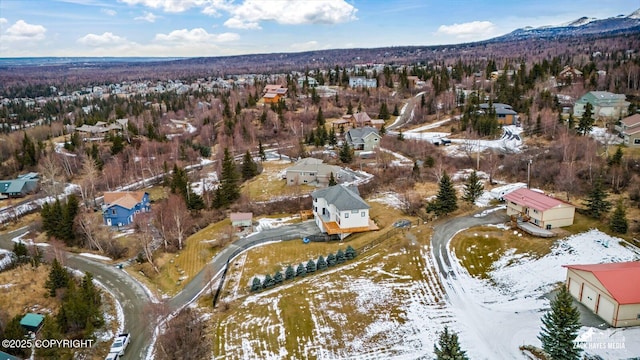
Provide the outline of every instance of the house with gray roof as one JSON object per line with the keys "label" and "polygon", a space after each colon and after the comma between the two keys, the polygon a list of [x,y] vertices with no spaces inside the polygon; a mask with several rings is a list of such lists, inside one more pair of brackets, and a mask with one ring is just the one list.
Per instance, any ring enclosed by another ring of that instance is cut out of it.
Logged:
{"label": "house with gray roof", "polygon": [[327,186],[332,173],[336,181],[339,181],[341,167],[323,163],[322,159],[310,158],[305,158],[298,161],[292,166],[286,169],[285,174],[286,184],[289,185],[304,185],[303,184],[315,186]]}
{"label": "house with gray roof", "polygon": [[353,233],[364,232],[379,229],[369,217],[369,211],[370,207],[360,196],[356,187],[349,187],[342,185],[336,185],[329,187],[317,190],[312,193],[313,205],[313,212],[316,224],[323,233],[338,236],[341,240]]}
{"label": "house with gray roof", "polygon": [[367,126],[360,128],[353,128],[347,131],[345,135],[345,139],[352,148],[357,151],[372,151],[379,146],[381,137],[377,129],[369,126]]}
{"label": "house with gray roof", "polygon": [[[498,122],[502,125],[515,125],[518,119],[518,115],[516,111],[513,110],[512,106],[507,104],[501,103],[492,103],[492,106],[495,111]],[[489,103],[483,103],[479,105],[481,110],[485,111],[489,109]]]}
{"label": "house with gray roof", "polygon": [[623,94],[617,94],[605,91],[591,91],[582,96],[581,98],[576,101],[573,112],[574,118],[579,119],[585,111],[586,105],[588,103],[592,105],[592,116],[594,120],[604,120],[602,119],[618,120],[626,116],[627,116],[630,103],[626,100],[626,96]]}
{"label": "house with gray roof", "polygon": [[39,184],[38,173],[27,173],[19,176],[15,179],[7,180],[0,180],[0,198],[13,197],[23,197],[31,193],[35,193],[38,189]]}

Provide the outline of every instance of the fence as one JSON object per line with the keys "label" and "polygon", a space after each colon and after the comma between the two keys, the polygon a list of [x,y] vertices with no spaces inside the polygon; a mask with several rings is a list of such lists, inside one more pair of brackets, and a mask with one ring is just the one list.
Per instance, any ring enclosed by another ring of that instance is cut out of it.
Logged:
{"label": "fence", "polygon": [[[222,273],[221,278],[213,298],[213,307],[215,308],[224,284],[230,261],[231,261],[241,253],[246,250],[251,248],[259,244],[271,241],[299,239],[305,237],[301,235],[286,235],[284,236],[277,236],[259,239],[243,245],[228,256]],[[355,249],[358,255],[368,252],[381,243],[412,226],[412,222],[408,222],[407,228],[395,227],[375,238],[371,241]]]}

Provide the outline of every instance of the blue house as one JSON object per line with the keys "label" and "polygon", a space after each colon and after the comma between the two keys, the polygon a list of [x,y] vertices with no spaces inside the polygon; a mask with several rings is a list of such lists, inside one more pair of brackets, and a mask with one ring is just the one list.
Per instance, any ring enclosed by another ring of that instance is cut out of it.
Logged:
{"label": "blue house", "polygon": [[104,223],[109,226],[125,226],[131,224],[135,216],[142,212],[149,212],[150,208],[149,193],[142,191],[133,191],[131,192],[108,192],[104,194],[104,203],[102,207]]}

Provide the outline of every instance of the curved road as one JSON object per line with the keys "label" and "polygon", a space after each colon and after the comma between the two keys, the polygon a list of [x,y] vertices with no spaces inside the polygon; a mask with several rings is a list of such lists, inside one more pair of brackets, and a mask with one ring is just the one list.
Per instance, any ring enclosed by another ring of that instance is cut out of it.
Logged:
{"label": "curved road", "polygon": [[[153,302],[149,294],[140,283],[135,280],[123,270],[76,254],[64,252],[64,264],[68,267],[84,272],[91,272],[95,279],[108,288],[110,292],[121,306],[125,317],[123,327],[125,331],[131,333],[131,342],[123,359],[146,359],[149,351],[153,345],[154,337],[153,335],[159,320],[153,317]],[[318,229],[311,219],[310,221],[265,230],[247,237],[240,238],[230,244],[213,258],[185,287],[181,292],[166,302],[168,310],[172,313],[181,309],[195,300],[221,272],[226,264],[227,258],[239,249],[248,249],[266,242],[284,239],[300,238],[309,235],[318,234]],[[27,227],[0,234],[0,247],[9,250],[13,249],[12,239],[28,232],[30,228]]]}

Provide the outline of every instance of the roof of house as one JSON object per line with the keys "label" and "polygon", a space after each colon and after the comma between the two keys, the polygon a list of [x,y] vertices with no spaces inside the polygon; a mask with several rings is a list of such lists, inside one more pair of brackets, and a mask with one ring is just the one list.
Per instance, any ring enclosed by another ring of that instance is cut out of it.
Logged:
{"label": "roof of house", "polygon": [[237,212],[234,212],[230,213],[230,220],[233,222],[237,221],[241,221],[252,220],[252,218],[253,214],[251,212],[245,213]]}
{"label": "roof of house", "polygon": [[379,136],[378,130],[375,128],[368,126],[364,126],[366,127],[358,128],[353,128],[349,130],[348,130],[347,134],[353,143],[362,143],[364,142],[364,138],[372,134]]}
{"label": "roof of house", "polygon": [[526,188],[522,188],[514,191],[508,194],[504,195],[504,199],[529,208],[532,208],[539,211],[544,211],[553,208],[563,206],[574,206],[560,200]]}
{"label": "roof of house", "polygon": [[352,116],[356,123],[362,124],[363,123],[369,122],[372,120],[366,112],[359,112],[352,115]]}
{"label": "roof of house", "polygon": [[332,172],[336,173],[340,171],[340,167],[328,164],[323,163],[323,161],[319,159],[313,158],[305,158],[300,160],[294,165],[286,169],[287,172],[291,171],[296,172],[316,172],[320,175],[327,175]]}
{"label": "roof of house", "polygon": [[44,320],[44,315],[32,313],[27,313],[20,321],[20,325],[25,326],[32,327],[36,328],[40,326]]}
{"label": "roof of house", "polygon": [[627,127],[634,127],[640,125],[640,114],[636,113],[636,114],[629,116],[621,120],[622,123]]}
{"label": "roof of house", "polygon": [[340,184],[338,185],[332,186],[322,189],[317,190],[312,193],[312,197],[315,199],[322,198],[329,204],[333,204],[339,211],[352,210],[368,209],[371,207],[360,197],[356,187],[347,187]]}
{"label": "roof of house", "polygon": [[[501,103],[492,103],[492,107],[494,108],[497,115],[515,115],[518,113],[513,110],[512,106],[507,104]],[[479,105],[481,109],[488,109],[489,107],[489,103],[483,103]]]}
{"label": "roof of house", "polygon": [[147,193],[143,191],[132,191],[130,192],[106,192],[104,195],[104,204],[108,207],[115,205],[118,205],[127,209],[131,209],[135,207],[139,203],[143,201],[144,195]]}
{"label": "roof of house", "polygon": [[597,278],[616,301],[620,304],[633,304],[640,303],[640,261],[633,261],[629,262],[610,263],[600,264],[574,265],[562,265],[569,269],[591,272]]}
{"label": "roof of house", "polygon": [[30,191],[34,189],[37,185],[38,179],[18,178],[20,179],[4,180],[0,181],[0,193],[20,193],[24,191]]}
{"label": "roof of house", "polygon": [[0,351],[0,359],[3,360],[20,360],[20,358],[14,356],[9,354],[2,351]]}
{"label": "roof of house", "polygon": [[625,94],[617,94],[605,91],[591,91],[582,96],[576,103],[586,103],[590,100],[594,101],[596,104],[605,105],[624,105],[626,98]]}

